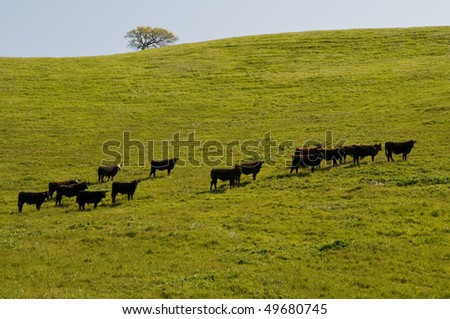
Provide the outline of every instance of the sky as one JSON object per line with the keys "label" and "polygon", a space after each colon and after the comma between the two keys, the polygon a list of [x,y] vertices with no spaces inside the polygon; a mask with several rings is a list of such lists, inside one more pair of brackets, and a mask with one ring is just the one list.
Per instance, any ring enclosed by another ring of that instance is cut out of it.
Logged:
{"label": "sky", "polygon": [[0,0],[0,57],[62,57],[107,55],[131,52],[124,34],[140,25],[167,29],[180,38],[175,44],[189,43],[241,36],[317,30],[327,30],[429,26],[450,26],[450,0],[270,0],[66,0]]}

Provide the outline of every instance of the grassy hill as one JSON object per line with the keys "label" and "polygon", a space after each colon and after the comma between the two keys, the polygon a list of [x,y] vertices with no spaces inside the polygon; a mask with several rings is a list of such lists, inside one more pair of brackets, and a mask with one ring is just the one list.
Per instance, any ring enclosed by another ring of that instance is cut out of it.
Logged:
{"label": "grassy hill", "polygon": [[[124,55],[75,58],[0,58],[0,190],[0,253],[1,280],[0,297],[5,298],[450,298],[450,158],[450,27],[427,28],[360,30],[294,33],[246,37],[175,46]],[[21,191],[45,191],[49,181],[77,179],[91,182],[90,189],[111,189],[111,183],[97,184],[96,168],[104,160],[113,160],[111,150],[129,160],[114,180],[125,181],[142,178],[132,202],[119,195],[114,206],[109,196],[97,208],[79,212],[74,199],[63,198],[63,207],[54,207],[54,201],[46,202],[39,212],[27,204],[20,215],[17,210],[17,194]],[[294,147],[318,142],[332,146],[343,140],[347,145],[412,140],[418,141],[406,161],[387,162],[383,151],[374,160],[364,159],[360,166],[348,165],[333,167],[325,165],[313,173],[305,169],[295,176],[286,168]],[[217,191],[209,191],[211,165],[228,166],[253,155],[267,160],[256,181],[244,175],[240,186],[230,190],[224,182]],[[158,171],[156,179],[148,179],[150,159],[166,157],[163,147],[178,135],[182,141],[194,136],[199,145],[190,150],[182,146],[179,157],[188,164],[175,167],[170,176]],[[224,146],[224,156],[216,156],[211,144]],[[274,142],[271,155],[265,152],[264,142]],[[117,146],[104,153],[104,143]]]}

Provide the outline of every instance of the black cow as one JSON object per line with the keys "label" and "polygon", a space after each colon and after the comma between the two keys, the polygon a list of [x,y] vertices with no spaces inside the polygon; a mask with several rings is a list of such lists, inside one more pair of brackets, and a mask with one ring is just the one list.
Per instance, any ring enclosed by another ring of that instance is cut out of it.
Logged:
{"label": "black cow", "polygon": [[359,159],[361,159],[367,156],[371,156],[372,160],[372,162],[374,162],[374,158],[378,153],[378,152],[382,150],[381,144],[376,144],[372,145],[353,145],[352,147],[354,163],[355,164],[359,165]]}
{"label": "black cow", "polygon": [[297,174],[300,166],[305,167],[311,167],[311,172],[314,172],[314,169],[320,166],[320,164],[323,158],[323,154],[322,153],[318,153],[314,155],[308,155],[302,156],[294,155],[292,158],[292,164],[290,172],[291,175],[294,169],[295,169]]}
{"label": "black cow", "polygon": [[247,175],[252,174],[253,176],[253,180],[256,180],[256,176],[259,172],[264,162],[265,161],[256,161],[258,162],[254,162],[239,164],[237,164],[236,167],[240,168],[242,173],[243,174]]}
{"label": "black cow", "polygon": [[324,160],[328,161],[332,160],[333,162],[333,166],[337,166],[337,162],[339,159],[339,164],[343,164],[342,163],[343,158],[345,162],[345,156],[346,154],[343,146],[339,148],[329,150],[325,150],[322,152],[323,158]]}
{"label": "black cow", "polygon": [[49,199],[49,196],[47,191],[45,192],[20,192],[18,196],[18,208],[19,212],[22,212],[22,208],[25,203],[31,205],[35,204],[37,210],[40,210],[41,206],[44,201]]}
{"label": "black cow", "polygon": [[63,185],[59,186],[56,192],[56,199],[55,206],[60,205],[61,205],[61,201],[63,196],[70,197],[76,196],[79,192],[84,190],[88,188],[88,184],[87,182],[83,182],[81,183],[74,184],[68,185]]}
{"label": "black cow", "polygon": [[49,198],[52,199],[53,194],[57,189],[59,186],[64,185],[68,185],[75,184],[79,182],[78,180],[67,180],[69,181],[53,182],[49,182],[48,187]]}
{"label": "black cow", "polygon": [[217,188],[217,180],[220,179],[221,181],[225,181],[229,180],[230,182],[230,189],[233,188],[236,181],[239,183],[240,177],[242,172],[240,168],[236,165],[234,168],[213,168],[211,171],[211,177],[210,190],[212,190],[212,188],[213,184],[216,190]]}
{"label": "black cow", "polygon": [[354,157],[354,152],[355,148],[357,145],[348,146],[346,145],[347,146],[342,146],[344,162],[347,163],[346,159],[347,155]]}
{"label": "black cow", "polygon": [[385,152],[388,162],[391,160],[394,161],[392,154],[402,154],[402,159],[406,161],[407,157],[407,156],[411,151],[416,141],[412,140],[405,142],[386,142],[385,145]]}
{"label": "black cow", "polygon": [[313,156],[321,154],[324,151],[322,147],[320,146],[316,147],[308,148],[296,148],[294,154],[294,156]]}
{"label": "black cow", "polygon": [[129,183],[123,182],[113,182],[112,185],[112,195],[111,193],[112,198],[112,202],[115,203],[115,198],[118,193],[123,194],[127,194],[128,196],[128,201],[132,199],[137,186],[139,182],[137,179]]}
{"label": "black cow", "polygon": [[121,168],[120,164],[116,164],[118,165],[110,166],[100,166],[98,169],[98,179],[99,183],[103,183],[104,179],[104,177],[108,177],[108,182],[111,178],[112,181],[117,172],[121,170]]}
{"label": "black cow", "polygon": [[102,199],[106,197],[107,190],[103,191],[80,191],[77,195],[76,202],[77,202],[79,206],[79,210],[85,210],[85,204],[89,204],[92,203],[94,204],[94,208],[96,208],[98,204]]}
{"label": "black cow", "polygon": [[178,158],[171,158],[173,159],[161,160],[152,160],[151,163],[151,170],[149,176],[150,177],[153,175],[156,179],[156,170],[167,170],[169,176],[171,171],[174,167]]}

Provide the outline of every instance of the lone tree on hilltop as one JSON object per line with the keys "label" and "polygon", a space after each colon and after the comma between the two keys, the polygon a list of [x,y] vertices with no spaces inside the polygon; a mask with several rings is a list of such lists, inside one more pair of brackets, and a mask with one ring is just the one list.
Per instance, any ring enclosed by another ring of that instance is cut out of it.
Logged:
{"label": "lone tree on hilltop", "polygon": [[156,48],[165,46],[178,40],[178,37],[171,32],[167,30],[160,28],[154,28],[146,26],[138,26],[138,27],[128,32],[124,37],[129,39],[129,43],[128,46],[134,49],[139,50],[145,50],[151,48]]}

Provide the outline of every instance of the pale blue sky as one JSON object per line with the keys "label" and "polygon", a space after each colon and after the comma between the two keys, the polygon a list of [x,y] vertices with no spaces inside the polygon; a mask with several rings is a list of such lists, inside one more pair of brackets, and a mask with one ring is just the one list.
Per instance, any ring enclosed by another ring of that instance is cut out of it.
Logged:
{"label": "pale blue sky", "polygon": [[47,56],[51,57],[104,55],[130,52],[124,34],[139,25],[164,28],[170,30],[179,37],[178,44],[249,35],[316,30],[426,26],[439,26],[450,25],[450,0],[295,0],[101,0],[0,0],[0,56],[28,57],[35,56]]}

